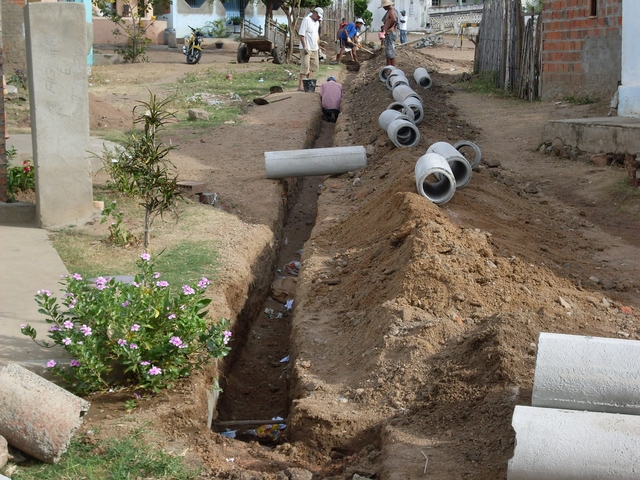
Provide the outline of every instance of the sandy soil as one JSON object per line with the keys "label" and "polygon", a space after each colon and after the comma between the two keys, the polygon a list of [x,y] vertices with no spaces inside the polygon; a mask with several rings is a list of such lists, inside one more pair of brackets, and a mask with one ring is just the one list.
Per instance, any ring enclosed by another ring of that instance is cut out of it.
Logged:
{"label": "sandy soil", "polygon": [[[205,428],[207,376],[200,373],[177,390],[148,400],[132,416],[121,413],[123,399],[111,396],[96,398],[86,428],[100,427],[105,434],[126,432],[130,425],[148,420],[165,448],[205,467],[202,478],[275,478],[275,473],[291,467],[306,468],[317,478],[351,478],[354,473],[382,478],[424,478],[425,453],[429,458],[429,479],[505,479],[507,462],[513,453],[514,435],[510,423],[514,406],[530,404],[538,332],[543,331],[638,339],[640,243],[637,202],[615,193],[626,172],[615,167],[597,167],[584,161],[567,161],[537,153],[542,127],[548,119],[602,115],[603,107],[520,101],[466,92],[460,74],[471,70],[472,51],[465,42],[465,49],[452,51],[451,47],[399,50],[397,66],[409,73],[421,65],[433,72],[434,88],[422,92],[426,119],[420,126],[421,140],[416,148],[396,149],[378,126],[377,117],[393,99],[376,75],[384,60],[377,55],[346,79],[344,109],[333,136],[333,146],[366,145],[372,151],[367,169],[323,180],[316,223],[303,250],[291,326],[290,367],[278,371],[287,388],[266,384],[272,394],[255,408],[258,415],[288,410],[286,442],[277,446],[227,439]],[[243,223],[267,226],[270,233],[254,240],[275,249],[283,205],[290,198],[279,182],[263,179],[262,152],[308,146],[318,131],[317,108],[309,111],[309,94],[288,92],[292,100],[249,109],[240,124],[184,134],[175,160],[186,179],[202,179],[221,196]],[[93,75],[117,79],[91,88],[92,129],[128,121],[131,101],[159,82],[178,77],[193,67],[155,51],[150,65],[99,67]],[[416,193],[413,169],[416,161],[433,142],[464,140],[477,142],[485,159],[466,188],[458,191],[449,203],[438,208]],[[244,268],[235,279],[231,268],[224,293],[230,310],[239,310],[249,283],[274,274],[270,267],[259,269]],[[243,249],[251,233],[221,228],[223,251],[246,260],[256,249]],[[257,374],[284,352],[260,350],[238,361]],[[226,64],[219,68],[253,68],[252,64],[239,66]],[[245,396],[254,397],[244,376]],[[620,306],[632,306],[632,314],[622,313]],[[282,406],[283,394],[291,403]]]}

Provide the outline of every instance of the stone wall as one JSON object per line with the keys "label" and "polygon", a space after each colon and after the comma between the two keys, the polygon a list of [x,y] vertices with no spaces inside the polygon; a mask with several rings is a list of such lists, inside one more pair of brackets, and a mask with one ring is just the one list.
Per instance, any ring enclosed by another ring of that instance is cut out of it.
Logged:
{"label": "stone wall", "polygon": [[[578,97],[590,96],[608,99],[617,88],[617,83],[621,78],[621,46],[622,0],[549,0],[544,3],[542,18],[542,99],[571,96]],[[590,14],[593,1],[597,7],[595,17]]]}
{"label": "stone wall", "polygon": [[4,55],[4,69],[5,75],[11,76],[17,68],[26,72],[25,28],[24,30],[24,16],[23,9],[25,4],[25,0],[0,0],[2,11],[2,31]]}

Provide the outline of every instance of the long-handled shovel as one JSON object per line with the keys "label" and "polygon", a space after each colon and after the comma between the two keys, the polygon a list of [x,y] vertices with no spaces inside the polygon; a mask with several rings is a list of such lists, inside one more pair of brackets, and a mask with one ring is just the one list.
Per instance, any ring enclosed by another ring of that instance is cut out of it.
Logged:
{"label": "long-handled shovel", "polygon": [[268,105],[268,104],[277,102],[285,100],[291,98],[291,96],[287,96],[287,97],[280,98],[272,101],[271,102],[263,98],[257,98],[253,99],[253,103],[257,105]]}

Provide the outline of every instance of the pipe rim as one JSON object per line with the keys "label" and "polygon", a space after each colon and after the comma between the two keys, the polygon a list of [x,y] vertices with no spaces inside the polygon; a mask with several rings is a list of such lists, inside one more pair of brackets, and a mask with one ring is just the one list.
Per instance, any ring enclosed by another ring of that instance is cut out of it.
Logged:
{"label": "pipe rim", "polygon": [[[454,148],[460,152],[463,157],[465,157],[470,164],[472,169],[476,168],[480,164],[482,157],[481,151],[477,144],[466,140],[462,140],[452,145]],[[464,147],[470,147],[474,151],[475,157],[473,161],[469,160],[465,154],[459,150]]]}

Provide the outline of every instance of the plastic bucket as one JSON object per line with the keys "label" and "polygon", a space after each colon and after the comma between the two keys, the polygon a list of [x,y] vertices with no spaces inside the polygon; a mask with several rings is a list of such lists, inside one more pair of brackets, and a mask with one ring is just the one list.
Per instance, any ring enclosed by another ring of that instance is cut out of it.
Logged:
{"label": "plastic bucket", "polygon": [[317,79],[303,79],[303,87],[305,92],[315,92],[316,85]]}

